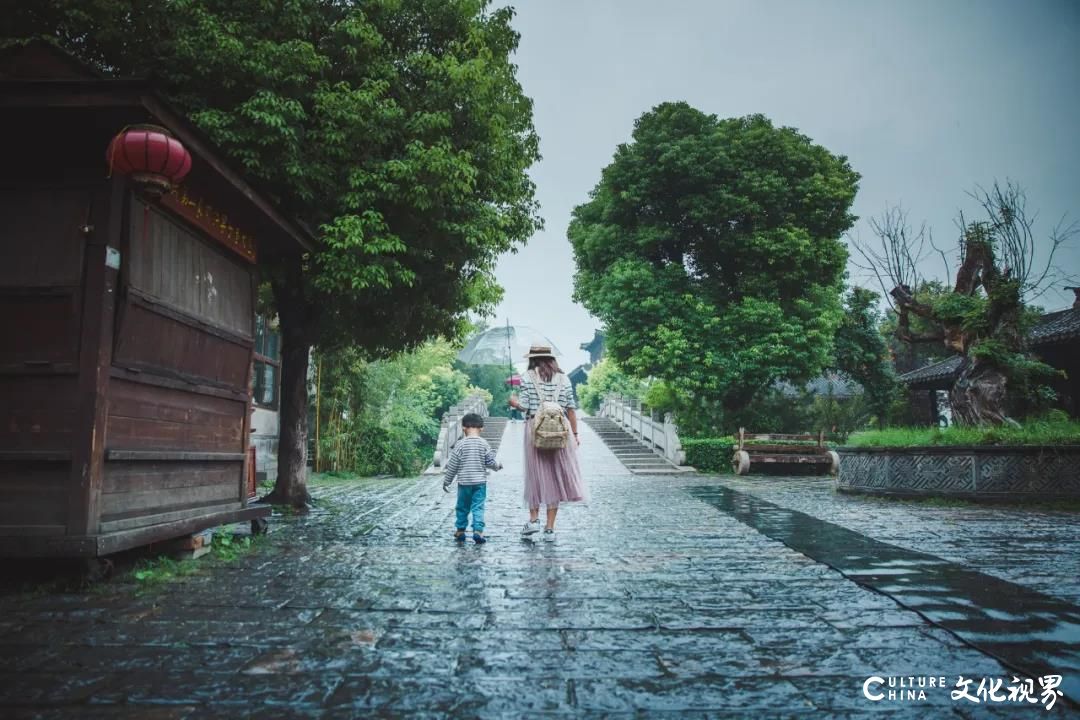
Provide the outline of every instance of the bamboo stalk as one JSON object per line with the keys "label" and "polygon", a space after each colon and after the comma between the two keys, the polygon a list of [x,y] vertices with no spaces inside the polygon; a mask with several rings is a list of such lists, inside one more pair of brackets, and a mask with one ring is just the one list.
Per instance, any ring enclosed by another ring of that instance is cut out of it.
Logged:
{"label": "bamboo stalk", "polygon": [[314,467],[316,472],[321,471],[320,460],[320,423],[321,401],[321,372],[322,358],[320,354],[317,364],[316,371],[316,407],[315,430],[315,450]]}

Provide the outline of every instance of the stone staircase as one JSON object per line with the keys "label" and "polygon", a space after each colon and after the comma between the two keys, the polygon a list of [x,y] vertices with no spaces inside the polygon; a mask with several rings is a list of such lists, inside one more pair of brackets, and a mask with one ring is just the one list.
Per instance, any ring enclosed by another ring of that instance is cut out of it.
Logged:
{"label": "stone staircase", "polygon": [[489,443],[493,451],[497,452],[498,450],[508,422],[508,418],[504,417],[488,417],[484,418],[484,427],[480,435]]}
{"label": "stone staircase", "polygon": [[[484,426],[481,432],[481,436],[488,442],[494,452],[498,452],[509,419],[505,417],[489,417],[484,417]],[[441,474],[444,468],[431,465],[424,472],[425,475],[436,474]]]}
{"label": "stone staircase", "polygon": [[635,474],[653,475],[680,474],[691,470],[677,466],[644,444],[613,421],[603,417],[585,416],[580,418],[593,429],[605,444],[628,470]]}

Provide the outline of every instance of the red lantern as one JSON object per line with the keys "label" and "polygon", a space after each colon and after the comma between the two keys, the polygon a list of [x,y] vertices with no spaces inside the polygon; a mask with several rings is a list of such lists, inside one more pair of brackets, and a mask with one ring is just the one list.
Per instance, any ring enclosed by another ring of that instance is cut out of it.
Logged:
{"label": "red lantern", "polygon": [[155,125],[135,125],[124,129],[110,142],[107,152],[107,160],[111,173],[127,174],[150,193],[157,196],[169,191],[185,177],[191,168],[191,156],[181,143],[166,129]]}

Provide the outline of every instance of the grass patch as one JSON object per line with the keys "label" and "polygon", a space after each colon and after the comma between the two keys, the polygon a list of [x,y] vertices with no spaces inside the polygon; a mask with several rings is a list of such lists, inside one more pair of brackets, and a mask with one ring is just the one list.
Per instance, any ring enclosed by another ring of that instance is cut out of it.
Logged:
{"label": "grass patch", "polygon": [[139,559],[132,569],[129,577],[137,583],[140,589],[147,590],[158,588],[178,579],[196,574],[209,565],[232,563],[257,549],[264,541],[266,536],[235,536],[229,532],[216,532],[213,537],[210,553],[201,559],[177,560],[166,555]]}
{"label": "grass patch", "polygon": [[310,474],[308,481],[309,484],[325,484],[339,482],[349,482],[364,479],[370,479],[370,476],[366,476],[350,471],[325,471]]}
{"label": "grass patch", "polygon": [[847,443],[847,447],[938,447],[968,445],[1037,445],[1080,444],[1080,422],[1060,420],[1034,420],[1023,423],[1020,427],[1004,426],[952,426],[945,428],[916,428],[904,427],[873,431],[865,431],[852,434]]}
{"label": "grass patch", "polygon": [[198,571],[198,560],[183,560],[179,561],[166,556],[143,559],[138,562],[131,572],[131,576],[141,588],[150,589],[166,584],[176,579],[194,574]]}

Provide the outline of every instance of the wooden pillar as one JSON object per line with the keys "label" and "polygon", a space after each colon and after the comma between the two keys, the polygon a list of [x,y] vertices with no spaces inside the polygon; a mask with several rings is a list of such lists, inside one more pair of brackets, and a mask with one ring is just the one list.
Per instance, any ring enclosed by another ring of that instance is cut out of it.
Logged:
{"label": "wooden pillar", "polygon": [[97,534],[100,517],[100,499],[103,482],[105,452],[109,378],[112,356],[117,283],[124,215],[125,184],[121,179],[115,178],[99,187],[93,199],[88,222],[82,233],[86,244],[78,374],[78,397],[72,438],[71,475],[69,485],[67,534],[74,536]]}

